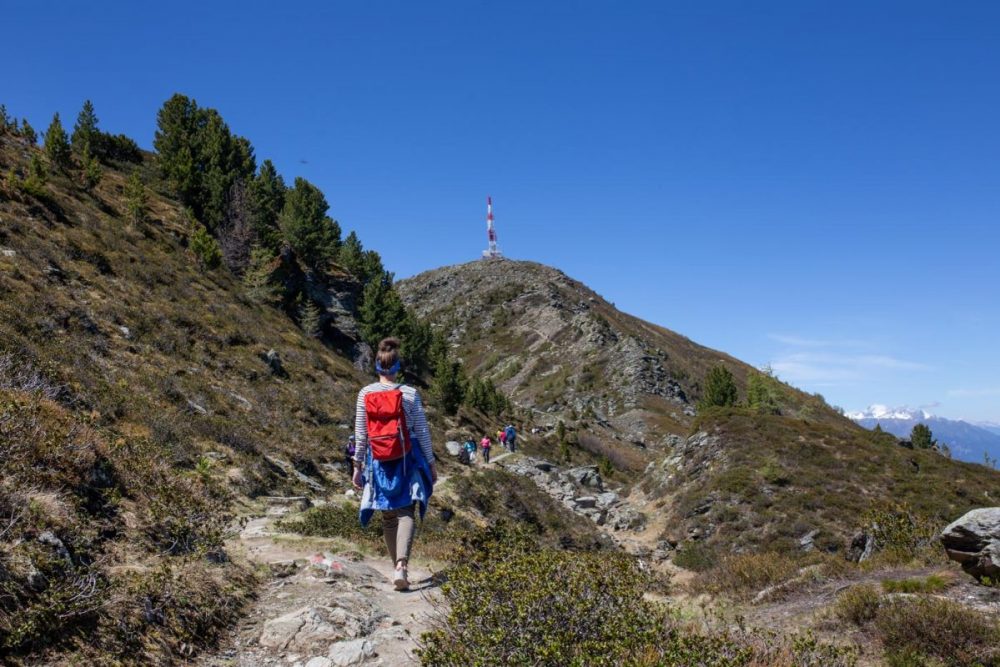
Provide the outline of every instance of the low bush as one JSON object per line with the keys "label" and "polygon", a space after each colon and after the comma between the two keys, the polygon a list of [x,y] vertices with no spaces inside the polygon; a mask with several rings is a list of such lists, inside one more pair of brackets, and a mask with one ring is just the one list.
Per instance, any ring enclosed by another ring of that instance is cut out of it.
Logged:
{"label": "low bush", "polygon": [[882,590],[888,593],[904,593],[908,594],[929,593],[936,593],[946,589],[955,583],[954,577],[947,573],[898,580],[888,579],[881,581]]}
{"label": "low bush", "polygon": [[700,573],[693,583],[695,589],[729,596],[738,599],[747,599],[764,589],[787,581],[796,576],[799,568],[798,561],[784,554],[770,553],[750,553],[725,556],[714,568]]}
{"label": "low bush", "polygon": [[860,626],[870,622],[875,618],[878,612],[882,597],[878,589],[870,584],[860,584],[851,587],[841,592],[833,606],[833,614],[841,620]]}
{"label": "low bush", "polygon": [[351,504],[341,503],[312,508],[295,518],[279,521],[276,526],[281,530],[307,536],[330,537],[338,537],[353,541],[364,543],[370,546],[378,546],[382,540],[381,512],[375,512],[367,527],[361,528],[357,507]]}
{"label": "low bush", "polygon": [[666,608],[643,598],[648,578],[633,559],[621,553],[572,552],[540,547],[530,530],[507,523],[501,523],[471,535],[456,555],[460,564],[452,569],[443,590],[449,604],[434,628],[422,637],[421,663],[428,666],[499,665],[578,666],[588,665],[687,666],[691,665],[841,667],[856,663],[854,651],[821,644],[807,636],[784,636],[747,630],[700,630],[677,623],[670,616]]}
{"label": "low bush", "polygon": [[884,647],[888,659],[895,664],[925,665],[931,658],[951,667],[966,667],[1000,665],[1000,625],[994,617],[944,598],[893,598],[882,604],[874,620],[876,635]]}

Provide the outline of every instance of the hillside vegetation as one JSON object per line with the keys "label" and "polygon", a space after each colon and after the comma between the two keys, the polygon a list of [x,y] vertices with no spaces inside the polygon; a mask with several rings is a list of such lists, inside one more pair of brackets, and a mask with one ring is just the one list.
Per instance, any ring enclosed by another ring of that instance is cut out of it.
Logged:
{"label": "hillside vegetation", "polygon": [[[227,559],[221,541],[232,497],[304,489],[294,472],[303,471],[322,484],[319,464],[336,459],[353,411],[353,394],[362,378],[350,362],[303,333],[284,311],[250,300],[238,278],[221,266],[207,267],[191,248],[196,229],[184,208],[164,194],[149,154],[128,163],[109,160],[94,187],[82,188],[76,168],[47,163],[47,177],[36,193],[17,184],[43,156],[22,137],[0,135],[0,169],[8,175],[0,196],[0,437],[2,544],[0,551],[0,653],[26,656],[68,651],[94,661],[106,656],[145,656],[140,663],[192,651],[233,618],[252,589],[252,577]],[[142,220],[129,219],[129,172],[146,182]]]}

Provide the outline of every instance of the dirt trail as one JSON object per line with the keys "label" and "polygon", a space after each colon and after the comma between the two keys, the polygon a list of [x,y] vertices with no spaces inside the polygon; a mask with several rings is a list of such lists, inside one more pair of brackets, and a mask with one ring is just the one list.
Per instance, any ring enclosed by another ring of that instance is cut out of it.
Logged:
{"label": "dirt trail", "polygon": [[[410,570],[411,591],[395,592],[391,580],[393,569],[389,561],[345,549],[342,541],[299,537],[278,532],[274,522],[294,509],[273,505],[265,515],[252,517],[229,546],[231,551],[241,553],[269,575],[251,612],[232,633],[221,649],[197,661],[198,667],[329,667],[345,665],[418,665],[414,652],[420,635],[428,628],[435,601],[440,599],[439,580],[418,562]],[[309,562],[318,553],[329,558],[329,567],[317,567]]]}

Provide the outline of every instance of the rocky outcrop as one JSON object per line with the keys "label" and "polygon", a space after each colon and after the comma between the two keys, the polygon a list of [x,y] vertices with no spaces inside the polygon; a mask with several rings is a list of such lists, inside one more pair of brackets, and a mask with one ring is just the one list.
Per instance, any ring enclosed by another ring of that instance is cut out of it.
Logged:
{"label": "rocky outcrop", "polygon": [[542,490],[560,502],[567,508],[594,521],[599,526],[605,526],[614,531],[638,530],[645,525],[646,517],[623,501],[616,491],[604,491],[604,483],[596,466],[584,466],[564,470],[551,462],[536,458],[526,457],[513,462],[499,464],[512,473],[530,478]]}
{"label": "rocky outcrop", "polygon": [[980,580],[987,576],[993,581],[1000,580],[1000,507],[974,509],[946,527],[942,533],[940,539],[949,557],[961,564],[964,571]]}

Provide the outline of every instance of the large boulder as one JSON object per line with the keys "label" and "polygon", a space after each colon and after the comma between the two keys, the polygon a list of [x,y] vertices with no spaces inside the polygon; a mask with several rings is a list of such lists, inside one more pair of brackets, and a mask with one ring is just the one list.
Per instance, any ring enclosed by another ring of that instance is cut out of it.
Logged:
{"label": "large boulder", "polygon": [[948,556],[959,563],[966,572],[980,580],[986,577],[996,580],[1000,579],[1000,507],[974,509],[946,527],[940,537]]}
{"label": "large boulder", "polygon": [[454,441],[449,441],[445,443],[445,447],[447,452],[450,456],[456,457],[460,456],[460,455],[463,450],[461,443]]}

